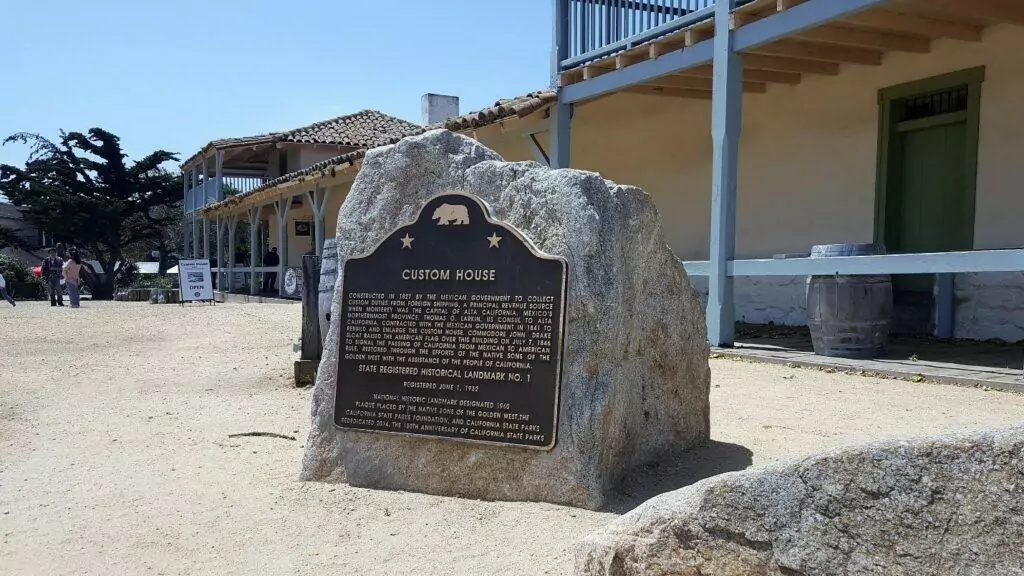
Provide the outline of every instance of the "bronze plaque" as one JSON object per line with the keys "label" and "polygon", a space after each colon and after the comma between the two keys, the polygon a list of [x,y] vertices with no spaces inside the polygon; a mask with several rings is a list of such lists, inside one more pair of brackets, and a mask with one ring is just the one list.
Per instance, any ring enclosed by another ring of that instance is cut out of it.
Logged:
{"label": "bronze plaque", "polygon": [[475,196],[447,193],[429,200],[414,222],[393,232],[368,256],[348,259],[344,267],[335,424],[342,428],[551,449],[556,442],[567,269],[564,259],[542,254],[512,226],[493,220],[487,206]]}

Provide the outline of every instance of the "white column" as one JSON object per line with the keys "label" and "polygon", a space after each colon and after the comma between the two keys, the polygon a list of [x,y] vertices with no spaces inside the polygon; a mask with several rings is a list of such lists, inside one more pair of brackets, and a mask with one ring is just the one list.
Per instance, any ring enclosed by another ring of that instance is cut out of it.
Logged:
{"label": "white column", "polygon": [[314,217],[315,253],[318,256],[322,256],[325,234],[325,208],[330,189],[317,187],[316,189],[307,192]]}
{"label": "white column", "polygon": [[233,214],[228,217],[228,278],[226,288],[226,292],[233,292],[235,285],[236,247],[238,216]]}
{"label": "white column", "polygon": [[[200,206],[204,207],[207,203],[209,178],[208,177],[208,168],[206,155],[201,158],[202,166],[202,177],[203,181],[202,190],[202,199]],[[202,257],[206,259],[210,259],[209,234],[209,225],[207,220],[204,215],[203,222]]]}
{"label": "white column", "polygon": [[278,199],[274,205],[277,216],[278,230],[278,249],[279,255],[278,278],[277,277],[279,295],[283,295],[283,281],[285,268],[287,265],[288,243],[287,217],[291,206],[291,197]]}
{"label": "white column", "polygon": [[731,346],[734,342],[735,321],[734,316],[733,279],[728,273],[728,265],[734,258],[738,161],[742,108],[742,58],[733,48],[733,34],[730,28],[730,16],[737,0],[719,0],[715,6],[715,22],[712,121],[713,159],[711,201],[709,295],[706,315],[709,343],[718,346]]}
{"label": "white column", "polygon": [[215,180],[214,184],[215,200],[218,201],[223,200],[223,160],[224,152],[218,150],[215,154]]}
{"label": "white column", "polygon": [[194,259],[199,257],[199,237],[197,213],[195,210],[196,199],[195,197],[198,186],[198,167],[194,167],[191,171],[192,178],[191,183],[193,199],[193,211],[191,216],[192,238],[191,248],[187,257]]}
{"label": "white column", "polygon": [[188,221],[189,215],[189,177],[188,170],[182,170],[183,186],[183,208],[182,231],[182,239],[183,241],[181,253],[183,257],[187,257],[189,242],[189,225]]}
{"label": "white column", "polygon": [[219,216],[215,219],[216,235],[216,255],[218,272],[217,273],[217,287],[219,291],[224,291],[225,281],[224,275],[223,242],[223,238],[222,234],[223,230],[223,219]]}
{"label": "white column", "polygon": [[250,229],[250,294],[255,295],[259,293],[257,275],[256,271],[257,263],[261,261],[262,255],[258,250],[257,242],[259,233],[259,218],[262,206],[255,206],[250,208],[248,212]]}

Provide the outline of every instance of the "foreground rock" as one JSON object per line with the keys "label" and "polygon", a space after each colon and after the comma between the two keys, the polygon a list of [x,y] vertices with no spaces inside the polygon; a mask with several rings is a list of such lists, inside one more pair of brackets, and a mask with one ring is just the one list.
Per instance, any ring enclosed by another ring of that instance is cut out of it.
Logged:
{"label": "foreground rock", "polygon": [[[496,217],[520,229],[541,251],[568,259],[567,321],[557,446],[547,451],[337,429],[333,423],[340,328],[340,299],[336,296],[312,404],[312,425],[303,463],[302,479],[337,479],[354,485],[490,499],[537,500],[593,508],[600,507],[616,482],[633,466],[678,453],[709,438],[709,372],[703,310],[681,266],[665,242],[660,217],[648,196],[637,188],[616,185],[591,172],[552,170],[535,163],[508,163],[475,141],[440,129],[370,152],[339,213],[337,240],[339,271],[349,257],[369,252],[398,226],[412,222],[423,205],[435,194],[460,192],[476,195],[488,203]],[[334,293],[342,294],[341,276]]]}
{"label": "foreground rock", "polygon": [[577,576],[684,576],[885,574],[914,576],[960,574],[993,575],[1024,574],[1024,427],[980,433],[900,442],[894,441],[838,450],[786,465],[722,475],[650,500],[582,543],[577,558]]}

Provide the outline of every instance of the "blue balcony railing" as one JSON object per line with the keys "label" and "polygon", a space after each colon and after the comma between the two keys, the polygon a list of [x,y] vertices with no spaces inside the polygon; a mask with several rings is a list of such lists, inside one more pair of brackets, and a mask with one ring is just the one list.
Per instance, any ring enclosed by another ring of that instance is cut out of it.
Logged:
{"label": "blue balcony railing", "polygon": [[223,187],[219,187],[217,178],[210,178],[206,184],[202,182],[186,191],[184,202],[186,213],[190,213],[234,194],[249,192],[267,181],[268,177],[252,176],[224,176],[221,180]]}
{"label": "blue balcony railing", "polygon": [[[564,70],[620,52],[713,17],[715,0],[564,0],[565,17],[567,54],[560,67]],[[739,0],[738,5],[746,4],[753,0]]]}

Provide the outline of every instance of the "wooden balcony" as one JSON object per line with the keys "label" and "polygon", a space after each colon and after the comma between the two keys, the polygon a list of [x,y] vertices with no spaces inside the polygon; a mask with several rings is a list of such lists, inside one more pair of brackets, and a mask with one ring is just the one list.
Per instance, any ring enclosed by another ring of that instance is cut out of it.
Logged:
{"label": "wooden balcony", "polygon": [[[979,42],[986,27],[1001,23],[1024,24],[1024,2],[1012,0],[858,0],[845,3],[865,7],[854,11],[842,11],[843,3],[824,0],[753,0],[743,3],[731,13],[730,28],[737,32],[737,49],[743,55],[743,91],[750,93],[765,92],[770,84],[799,84],[805,75],[837,75],[845,65],[880,66],[887,52],[928,53],[935,39]],[[569,87],[567,101],[578,101],[610,92],[623,91],[674,97],[710,99],[712,78],[711,56],[714,33],[714,0],[567,0],[566,24],[569,57],[558,63],[560,86]],[[582,84],[608,74],[643,65],[635,74],[622,75],[623,81],[606,82],[596,89],[582,89]],[[791,33],[781,36],[768,32],[773,23],[784,21]],[[665,59],[665,65],[651,63]]]}

